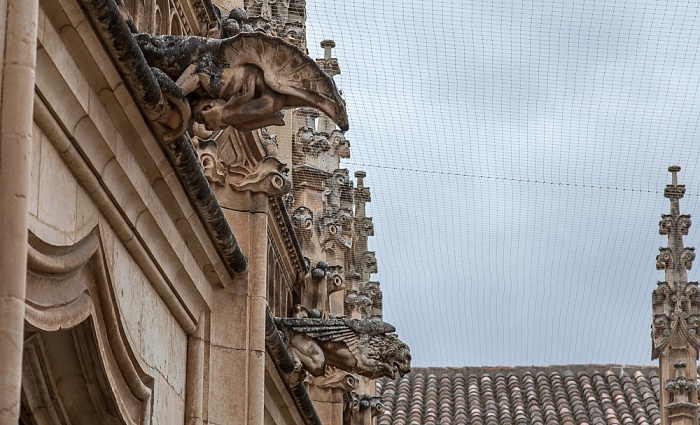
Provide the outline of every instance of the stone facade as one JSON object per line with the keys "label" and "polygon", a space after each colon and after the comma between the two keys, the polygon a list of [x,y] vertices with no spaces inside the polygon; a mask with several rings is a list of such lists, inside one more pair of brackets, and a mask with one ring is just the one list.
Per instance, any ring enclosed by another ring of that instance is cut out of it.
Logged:
{"label": "stone facade", "polygon": [[[356,190],[337,160],[348,155],[346,108],[325,65],[306,56],[304,2],[248,2],[195,0],[7,0],[0,9],[2,35],[0,111],[0,231],[6,241],[0,263],[0,424],[89,423],[186,424],[343,424],[369,423],[347,413],[368,398],[355,392],[371,379],[410,371],[410,351],[381,319],[381,304],[374,304],[374,313],[342,318],[356,281],[345,275],[361,250],[354,219],[367,220],[354,200]],[[309,190],[302,185],[307,167],[325,178]],[[309,356],[298,339],[323,352]],[[304,129],[289,121],[303,116]]]}

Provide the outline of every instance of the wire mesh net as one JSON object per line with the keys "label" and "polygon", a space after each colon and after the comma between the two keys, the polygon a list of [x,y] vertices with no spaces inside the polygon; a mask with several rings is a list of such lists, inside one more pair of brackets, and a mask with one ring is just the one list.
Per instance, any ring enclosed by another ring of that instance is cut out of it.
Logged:
{"label": "wire mesh net", "polygon": [[[667,240],[658,234],[657,221],[670,207],[662,192],[671,179],[666,167],[677,163],[683,167],[678,179],[689,188],[681,204],[682,213],[697,214],[700,189],[698,128],[700,73],[698,50],[700,35],[697,8],[688,2],[581,1],[577,2],[491,2],[433,1],[396,2],[308,0],[307,5],[307,44],[311,57],[324,57],[319,41],[333,38],[341,72],[335,79],[349,106],[351,155],[341,166],[368,172],[364,183],[373,190],[367,216],[374,217],[375,237],[370,239],[370,249],[376,252],[384,299],[384,320],[395,324],[402,339],[411,346],[415,366],[513,365],[587,363],[650,363],[651,292],[664,273],[655,269],[655,256]],[[700,232],[691,228],[685,244],[692,247]]]}

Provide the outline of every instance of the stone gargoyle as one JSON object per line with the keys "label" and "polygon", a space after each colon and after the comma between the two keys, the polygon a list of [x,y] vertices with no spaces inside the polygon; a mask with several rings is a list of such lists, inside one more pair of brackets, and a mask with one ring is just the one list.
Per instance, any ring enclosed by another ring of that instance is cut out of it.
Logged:
{"label": "stone gargoyle", "polygon": [[275,318],[276,327],[283,333],[286,344],[297,369],[304,369],[316,377],[324,374],[327,366],[333,367],[373,379],[384,377],[394,378],[396,371],[402,376],[410,371],[411,354],[408,346],[394,334],[395,328],[386,322],[346,318],[324,319],[308,317],[304,318]]}
{"label": "stone gargoyle", "polygon": [[189,36],[156,35],[141,33],[134,36],[167,101],[160,116],[153,119],[164,137],[171,139],[183,134],[191,125],[192,120],[202,124],[209,130],[219,130],[231,126],[238,130],[249,131],[271,125],[284,125],[281,109],[289,107],[309,106],[323,111],[343,130],[348,129],[348,120],[344,102],[337,90],[334,81],[309,57],[298,48],[279,38],[256,32],[242,32],[232,37],[219,39]]}

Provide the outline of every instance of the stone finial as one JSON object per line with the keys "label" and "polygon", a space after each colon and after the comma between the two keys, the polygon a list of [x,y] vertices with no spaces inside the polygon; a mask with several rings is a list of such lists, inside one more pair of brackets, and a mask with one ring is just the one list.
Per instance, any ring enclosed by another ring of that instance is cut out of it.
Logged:
{"label": "stone finial", "polygon": [[320,44],[324,51],[324,58],[315,60],[318,64],[328,75],[333,76],[340,74],[340,70],[337,58],[332,58],[332,50],[336,45],[333,40],[323,40]]}
{"label": "stone finial", "polygon": [[330,60],[332,56],[332,50],[336,45],[334,41],[332,40],[324,40],[320,43],[321,47],[324,49],[324,60]]}

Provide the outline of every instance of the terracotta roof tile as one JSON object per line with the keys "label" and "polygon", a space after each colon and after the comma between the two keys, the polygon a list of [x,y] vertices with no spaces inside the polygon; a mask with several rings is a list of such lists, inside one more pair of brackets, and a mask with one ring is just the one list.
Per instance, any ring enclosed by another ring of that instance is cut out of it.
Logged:
{"label": "terracotta roof tile", "polygon": [[384,399],[384,412],[378,419],[378,425],[442,424],[501,425],[660,425],[661,419],[658,403],[660,384],[657,369],[651,366],[572,365],[544,367],[444,368],[415,368],[413,372],[398,381],[384,379],[377,381],[377,391]]}

